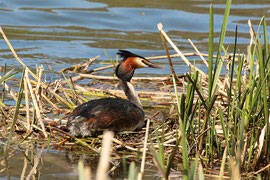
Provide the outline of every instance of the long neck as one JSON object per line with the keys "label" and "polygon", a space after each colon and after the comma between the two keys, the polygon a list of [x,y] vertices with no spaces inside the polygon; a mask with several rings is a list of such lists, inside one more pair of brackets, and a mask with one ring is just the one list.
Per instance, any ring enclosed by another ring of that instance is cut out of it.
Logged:
{"label": "long neck", "polygon": [[142,105],[138,96],[133,86],[130,82],[124,81],[120,79],[121,84],[126,96],[127,96],[128,100],[135,104],[142,109],[143,109],[142,106]]}

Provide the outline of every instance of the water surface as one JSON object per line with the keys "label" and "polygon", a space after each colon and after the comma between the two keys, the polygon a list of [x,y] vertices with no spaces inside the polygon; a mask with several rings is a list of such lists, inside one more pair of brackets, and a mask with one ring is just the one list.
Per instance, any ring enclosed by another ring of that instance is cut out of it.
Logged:
{"label": "water surface", "polygon": [[[100,55],[99,61],[92,66],[92,68],[101,66],[99,62],[109,61],[104,52],[105,49],[111,58],[115,58],[116,49],[126,49],[145,56],[165,55],[164,50],[156,25],[160,22],[164,24],[164,29],[176,44],[180,50],[184,51],[193,52],[193,48],[188,42],[189,37],[195,43],[201,52],[207,52],[208,36],[208,18],[209,4],[214,3],[215,23],[215,43],[218,42],[219,33],[223,17],[225,5],[223,0],[211,1],[197,0],[170,0],[165,2],[160,0],[154,1],[147,0],[141,1],[111,1],[59,0],[60,1],[50,0],[45,1],[39,0],[34,1],[22,0],[2,0],[0,3],[0,12],[1,18],[0,23],[18,54],[29,67],[35,67],[36,64],[45,66],[46,70],[53,69],[53,71],[57,71],[68,66],[86,61],[90,58]],[[246,0],[234,0],[231,10],[231,15],[229,19],[227,37],[224,42],[232,48],[234,41],[234,34],[235,26],[238,25],[239,39],[238,38],[239,47],[244,51],[249,41],[249,29],[246,20],[251,19],[256,30],[261,17],[265,15],[268,21],[269,9],[269,1],[263,0],[256,1]],[[17,63],[2,39],[0,39],[0,62],[21,69],[21,65]],[[183,73],[188,71],[186,65],[179,59],[175,59],[177,73]],[[170,74],[169,69],[159,70],[151,69],[146,72],[152,74]],[[162,64],[167,64],[167,59],[158,61]],[[206,71],[204,65],[198,66]],[[56,74],[47,72],[53,77]],[[143,70],[138,73],[147,73]],[[195,57],[189,59],[193,61]]]}
{"label": "water surface", "polygon": [[[143,56],[156,56],[165,54],[157,27],[158,22],[163,23],[164,29],[175,43],[179,49],[185,52],[195,52],[187,39],[192,40],[201,52],[207,53],[208,37],[209,4],[213,2],[215,17],[215,46],[217,46],[225,5],[225,0],[170,0],[166,1],[158,0],[128,0],[101,0],[97,1],[75,0],[37,0],[33,1],[25,0],[0,0],[0,24],[19,56],[28,67],[35,69],[36,65],[43,65],[46,71],[46,78],[58,79],[60,75],[55,72],[72,65],[85,62],[90,58],[100,55],[100,57],[90,68],[100,67],[109,62],[104,52],[105,49],[110,58],[116,58],[117,49],[126,49]],[[268,25],[270,9],[270,4],[268,0],[233,0],[225,42],[230,51],[233,47],[235,26],[238,25],[238,48],[244,53],[250,39],[247,21],[251,20],[256,31],[261,17],[265,15]],[[42,152],[43,164],[40,168],[40,179],[77,179],[77,158],[74,163],[67,158],[66,151],[51,150]],[[0,178],[9,179],[20,179],[26,150],[15,148],[2,160],[1,169],[9,167],[0,173]],[[0,66],[6,65],[10,68],[16,68],[19,72],[23,68],[15,59],[2,38],[0,38]],[[170,74],[170,69],[161,69],[138,70],[137,76],[161,76]],[[184,73],[189,70],[180,58],[173,59],[177,73]],[[40,149],[31,148],[27,150],[36,156]],[[168,67],[167,59],[163,59],[156,62]],[[198,61],[198,67],[206,71],[205,66]],[[189,57],[191,61],[200,59],[196,57]],[[4,145],[0,147],[2,158]]]}

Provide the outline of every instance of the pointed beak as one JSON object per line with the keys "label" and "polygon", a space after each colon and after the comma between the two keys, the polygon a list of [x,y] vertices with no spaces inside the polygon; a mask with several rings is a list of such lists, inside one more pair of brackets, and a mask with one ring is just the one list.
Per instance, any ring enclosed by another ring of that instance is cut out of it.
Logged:
{"label": "pointed beak", "polygon": [[154,68],[164,69],[165,67],[151,63],[151,62],[145,59],[142,61],[142,62],[149,67]]}

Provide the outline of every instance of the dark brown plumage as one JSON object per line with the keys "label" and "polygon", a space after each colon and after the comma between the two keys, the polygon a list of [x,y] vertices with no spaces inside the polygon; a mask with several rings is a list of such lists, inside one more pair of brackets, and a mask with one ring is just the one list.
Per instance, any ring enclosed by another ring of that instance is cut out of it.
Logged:
{"label": "dark brown plumage", "polygon": [[124,50],[119,50],[118,54],[123,58],[123,59],[116,68],[115,72],[120,81],[128,100],[119,98],[105,98],[93,100],[80,105],[68,116],[68,121],[67,126],[73,136],[91,136],[95,131],[100,130],[122,131],[140,129],[144,124],[144,112],[141,105],[140,101],[133,87],[129,81],[130,81],[134,73],[135,69],[144,67],[163,68],[160,66],[153,64],[143,57]]}

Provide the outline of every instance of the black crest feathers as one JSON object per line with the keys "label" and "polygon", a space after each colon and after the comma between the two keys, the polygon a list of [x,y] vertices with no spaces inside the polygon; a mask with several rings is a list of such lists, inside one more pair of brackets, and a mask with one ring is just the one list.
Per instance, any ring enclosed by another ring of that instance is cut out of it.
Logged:
{"label": "black crest feathers", "polygon": [[131,51],[123,50],[118,50],[117,54],[121,56],[119,57],[121,57],[125,59],[129,57],[138,57],[144,59],[145,59],[145,58],[141,56],[130,52]]}

